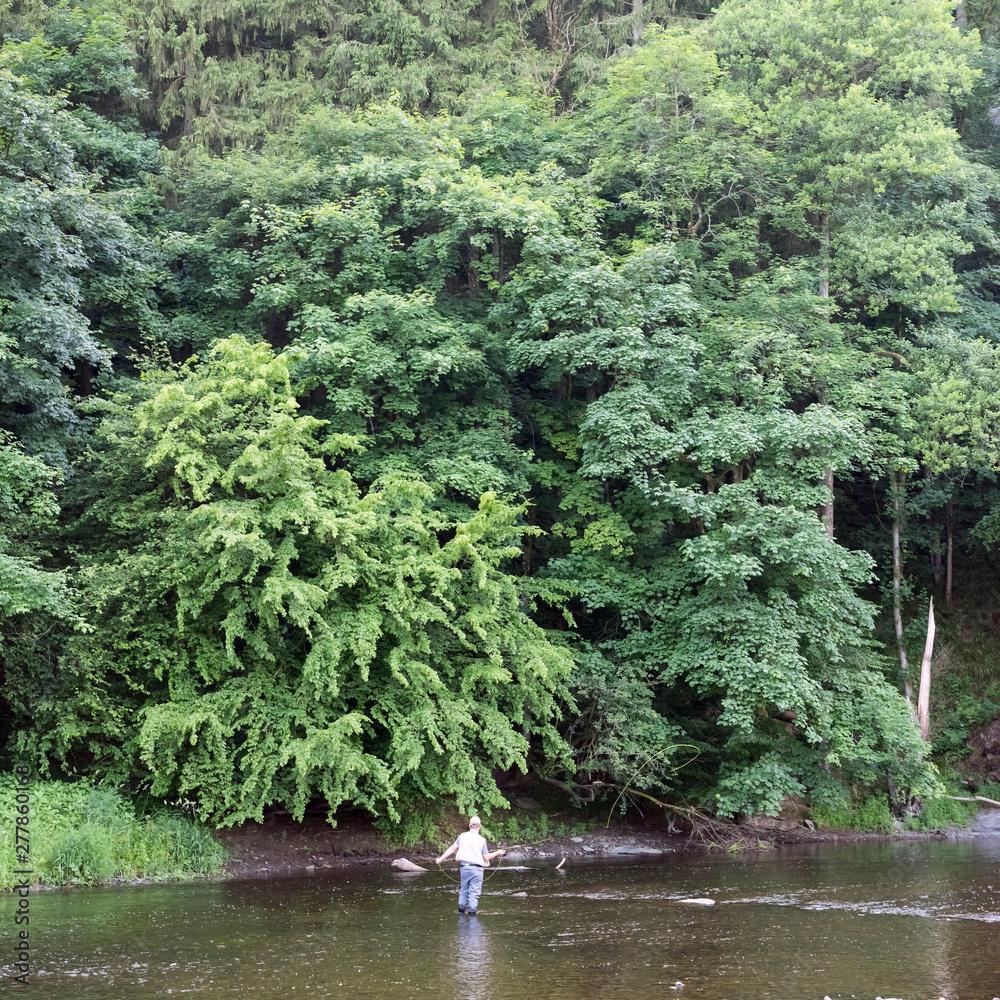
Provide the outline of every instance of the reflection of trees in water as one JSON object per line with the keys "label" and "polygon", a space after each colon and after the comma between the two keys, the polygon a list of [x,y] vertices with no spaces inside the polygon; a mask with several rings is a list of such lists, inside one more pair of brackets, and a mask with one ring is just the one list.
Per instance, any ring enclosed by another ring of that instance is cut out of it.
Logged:
{"label": "reflection of trees in water", "polygon": [[455,967],[456,973],[456,989],[455,996],[461,998],[478,998],[487,995],[491,973],[491,964],[489,950],[489,939],[478,917],[460,916],[458,920]]}

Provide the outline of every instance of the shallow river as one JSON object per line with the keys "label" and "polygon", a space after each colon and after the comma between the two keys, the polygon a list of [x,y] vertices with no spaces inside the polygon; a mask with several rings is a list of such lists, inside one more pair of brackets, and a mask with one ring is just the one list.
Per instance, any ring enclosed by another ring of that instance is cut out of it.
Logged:
{"label": "shallow river", "polygon": [[[752,855],[666,855],[655,860],[569,861],[562,873],[548,859],[527,871],[500,870],[487,881],[477,918],[455,913],[455,886],[440,872],[407,876],[384,868],[318,872],[307,876],[32,893],[30,942],[35,955],[31,995],[48,1000],[140,1000],[187,995],[252,999],[277,997],[478,1000],[629,1000],[652,997],[683,997],[704,1000],[803,1000],[841,997],[970,1000],[1000,996],[1000,837],[966,841],[807,846]],[[715,907],[679,904],[682,897],[710,897]],[[3,912],[3,927],[13,928],[9,912]]]}

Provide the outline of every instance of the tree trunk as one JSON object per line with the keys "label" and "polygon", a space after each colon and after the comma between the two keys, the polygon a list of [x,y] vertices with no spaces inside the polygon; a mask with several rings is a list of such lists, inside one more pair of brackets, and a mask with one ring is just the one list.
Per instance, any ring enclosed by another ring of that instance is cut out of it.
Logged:
{"label": "tree trunk", "polygon": [[[828,496],[822,510],[822,518],[827,535],[833,540],[834,534],[834,499],[833,488],[834,484],[833,471],[831,467],[827,467],[824,471],[824,482],[828,491]],[[819,403],[823,405],[827,404],[825,384],[820,387],[818,394]],[[821,289],[821,296],[825,297],[822,286]]]}
{"label": "tree trunk", "polygon": [[[531,576],[533,567],[533,535],[527,533],[523,538],[522,563],[523,575],[526,577]],[[534,526],[537,522],[536,511],[534,505],[529,505],[526,510],[525,520],[529,526]]]}
{"label": "tree trunk", "polygon": [[[829,214],[825,213],[821,221],[823,261],[819,286],[819,297],[825,299],[829,298],[829,269],[827,257],[829,248]],[[823,510],[823,518],[826,532],[831,539],[834,537],[834,510],[833,487],[833,468],[826,468],[824,474],[824,481],[830,494]],[[821,393],[820,401],[826,404],[825,388]]]}
{"label": "tree trunk", "polygon": [[933,597],[931,597],[929,605],[927,634],[924,653],[921,664],[917,710],[918,723],[923,740],[927,741],[929,732],[929,699],[931,679],[931,666],[935,633],[935,623],[933,607]]}
{"label": "tree trunk", "polygon": [[827,535],[833,540],[834,534],[834,497],[833,490],[834,486],[833,469],[828,467],[824,474],[825,482],[828,492],[828,499],[824,506],[823,514],[823,518]]}
{"label": "tree trunk", "polygon": [[[935,590],[940,590],[944,583],[944,552],[940,534],[940,528],[934,524],[929,513],[928,515],[929,527],[936,528],[935,536],[929,543],[929,560]],[[929,488],[935,479],[931,469],[925,466],[923,470],[923,476]]]}
{"label": "tree trunk", "polygon": [[633,18],[634,18],[631,30],[633,40],[637,42],[642,38],[644,33],[643,8],[643,0],[633,0],[632,4]]}
{"label": "tree trunk", "polygon": [[953,566],[953,544],[954,510],[953,502],[948,502],[946,509],[946,552],[945,585],[946,604],[951,604],[952,600]]}
{"label": "tree trunk", "polygon": [[912,709],[913,703],[913,696],[904,641],[901,604],[902,600],[902,586],[903,566],[900,533],[903,514],[903,490],[905,482],[905,473],[893,471],[890,475],[890,492],[892,496],[893,515],[892,530],[893,594],[893,617],[906,698]]}
{"label": "tree trunk", "polygon": [[830,236],[830,220],[828,212],[821,217],[821,246],[822,260],[819,287],[819,296],[824,299],[829,298],[829,258]]}

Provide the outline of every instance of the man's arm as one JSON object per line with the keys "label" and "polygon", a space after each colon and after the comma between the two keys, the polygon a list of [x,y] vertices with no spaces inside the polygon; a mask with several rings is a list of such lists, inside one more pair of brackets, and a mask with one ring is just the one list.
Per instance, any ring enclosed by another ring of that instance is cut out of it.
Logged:
{"label": "man's arm", "polygon": [[457,850],[458,846],[457,840],[450,848],[436,859],[436,863],[439,864],[445,860],[449,857]]}

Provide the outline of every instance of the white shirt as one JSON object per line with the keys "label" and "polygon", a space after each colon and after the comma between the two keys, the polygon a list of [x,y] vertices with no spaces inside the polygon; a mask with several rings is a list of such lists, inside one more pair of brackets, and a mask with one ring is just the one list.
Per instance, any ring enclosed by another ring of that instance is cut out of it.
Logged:
{"label": "white shirt", "polygon": [[470,830],[459,835],[455,843],[457,850],[456,860],[460,862],[466,862],[487,867],[487,862],[483,856],[488,850],[486,840],[477,832]]}

